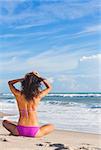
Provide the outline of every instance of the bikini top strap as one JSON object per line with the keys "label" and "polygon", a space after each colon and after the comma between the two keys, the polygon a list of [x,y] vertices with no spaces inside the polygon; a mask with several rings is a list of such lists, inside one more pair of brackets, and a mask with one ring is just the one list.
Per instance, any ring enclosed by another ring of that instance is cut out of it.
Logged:
{"label": "bikini top strap", "polygon": [[23,115],[24,117],[25,113],[28,118],[28,111],[31,112],[31,111],[36,112],[36,110],[29,110],[21,109],[23,110],[19,110],[19,112],[22,112],[22,117]]}

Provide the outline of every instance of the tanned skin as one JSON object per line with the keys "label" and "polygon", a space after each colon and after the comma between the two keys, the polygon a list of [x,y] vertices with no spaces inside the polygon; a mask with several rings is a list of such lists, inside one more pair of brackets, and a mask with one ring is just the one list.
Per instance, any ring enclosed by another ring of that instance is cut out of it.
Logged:
{"label": "tanned skin", "polygon": [[[14,84],[15,84],[22,81],[24,78],[17,79],[9,81],[8,84],[11,91],[14,95],[17,102],[19,113],[19,119],[17,125],[30,126],[28,127],[33,126],[39,126],[39,124],[37,114],[37,108],[41,99],[49,93],[52,88],[49,82],[45,79],[41,78],[41,77],[38,72],[33,72],[33,74],[42,79],[42,83],[44,84],[46,88],[44,90],[40,91],[40,93],[37,97],[33,97],[32,100],[28,101],[26,99],[24,95],[21,91],[15,88]],[[48,134],[54,130],[54,126],[51,124],[48,124],[41,126],[39,131],[36,135],[35,137],[41,137]],[[19,134],[17,130],[16,126],[13,122],[6,120],[4,120],[3,123],[3,125],[12,135],[19,136]],[[28,116],[29,117],[23,116],[22,111],[22,110],[25,110],[27,112]]]}

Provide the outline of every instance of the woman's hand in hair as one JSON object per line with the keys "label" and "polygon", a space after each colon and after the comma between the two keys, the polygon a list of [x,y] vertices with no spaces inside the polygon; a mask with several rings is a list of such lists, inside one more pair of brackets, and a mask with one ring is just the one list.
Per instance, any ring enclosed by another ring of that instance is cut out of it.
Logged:
{"label": "woman's hand in hair", "polygon": [[33,74],[40,78],[41,76],[38,72],[34,71]]}
{"label": "woman's hand in hair", "polygon": [[47,80],[45,78],[41,77],[41,75],[37,72],[34,71],[33,74],[38,77],[41,82],[44,80]]}

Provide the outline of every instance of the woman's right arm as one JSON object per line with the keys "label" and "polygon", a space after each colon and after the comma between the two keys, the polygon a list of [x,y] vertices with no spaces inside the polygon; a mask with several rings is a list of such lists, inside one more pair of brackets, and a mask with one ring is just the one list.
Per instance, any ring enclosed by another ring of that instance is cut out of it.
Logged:
{"label": "woman's right arm", "polygon": [[37,76],[40,80],[43,84],[44,82],[44,85],[47,87],[45,89],[41,91],[39,95],[40,97],[44,97],[46,95],[50,92],[52,88],[51,84],[47,81],[47,79],[42,78],[38,72],[33,72],[33,74]]}
{"label": "woman's right arm", "polygon": [[46,80],[48,79],[43,79],[42,77],[42,81],[46,87],[45,89],[40,92],[40,96],[43,97],[48,94],[51,90],[52,88],[51,84]]}
{"label": "woman's right arm", "polygon": [[40,91],[39,97],[41,98],[45,96],[51,91],[52,87],[49,82],[45,79],[44,79],[40,82],[43,82],[46,87],[44,90]]}
{"label": "woman's right arm", "polygon": [[15,88],[14,84],[18,82],[20,82],[24,79],[22,77],[21,79],[17,79],[8,81],[8,84],[12,93],[16,96],[19,95],[20,91],[19,90]]}

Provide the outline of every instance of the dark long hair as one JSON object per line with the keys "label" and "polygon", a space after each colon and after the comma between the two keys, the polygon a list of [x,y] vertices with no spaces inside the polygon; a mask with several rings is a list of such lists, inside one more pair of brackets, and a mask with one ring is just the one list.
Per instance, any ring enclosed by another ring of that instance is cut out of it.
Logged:
{"label": "dark long hair", "polygon": [[27,75],[26,73],[24,80],[21,82],[22,92],[24,95],[27,101],[29,101],[33,99],[33,97],[37,97],[40,92],[40,90],[39,90],[41,86],[41,82],[42,80],[38,77],[32,73],[28,73]]}

